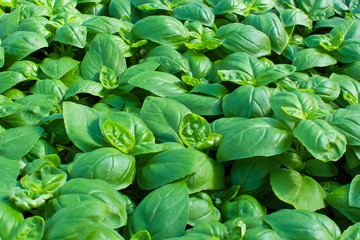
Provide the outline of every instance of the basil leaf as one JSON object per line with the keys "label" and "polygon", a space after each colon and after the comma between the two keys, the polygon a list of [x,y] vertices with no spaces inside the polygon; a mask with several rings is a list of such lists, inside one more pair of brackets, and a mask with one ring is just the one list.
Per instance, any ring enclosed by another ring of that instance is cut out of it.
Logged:
{"label": "basil leaf", "polygon": [[250,119],[238,122],[234,121],[229,121],[227,128],[216,132],[224,136],[219,146],[217,154],[217,159],[221,162],[244,158],[259,156],[270,156],[282,153],[283,152],[290,148],[292,137],[290,133],[283,124],[274,119],[266,118],[257,118],[253,119]]}
{"label": "basil leaf", "polygon": [[131,216],[129,222],[129,230],[132,235],[142,230],[147,230],[151,235],[153,240],[180,236],[184,233],[188,216],[189,197],[187,188],[184,182],[177,182],[175,183],[169,184],[155,190],[146,196],[140,203]]}
{"label": "basil leaf", "polygon": [[152,41],[163,45],[167,45],[173,47],[179,47],[189,40],[189,35],[188,31],[182,23],[178,20],[172,17],[168,16],[149,16],[136,22],[133,27],[131,31],[137,38],[142,39],[147,39]]}

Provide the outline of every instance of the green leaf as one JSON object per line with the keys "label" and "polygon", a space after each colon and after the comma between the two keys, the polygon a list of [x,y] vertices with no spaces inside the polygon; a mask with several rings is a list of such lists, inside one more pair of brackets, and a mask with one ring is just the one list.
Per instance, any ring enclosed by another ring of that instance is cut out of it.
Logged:
{"label": "green leaf", "polygon": [[145,60],[147,61],[151,61],[159,63],[160,65],[158,68],[159,71],[166,72],[172,74],[174,74],[180,72],[188,72],[189,70],[188,62],[186,60],[178,51],[171,47],[166,45],[160,45],[160,46],[153,48],[146,56]]}
{"label": "green leaf", "polygon": [[188,224],[192,226],[194,226],[202,222],[207,221],[219,221],[221,217],[221,214],[219,210],[215,207],[214,206],[212,201],[209,195],[204,192],[200,192],[195,194],[190,197],[189,202],[189,213]]}
{"label": "green leaf", "polygon": [[340,86],[341,92],[342,97],[340,97],[336,100],[343,106],[346,106],[350,104],[357,104],[359,99],[360,86],[359,82],[348,76],[334,73],[330,75],[330,80],[338,82]]}
{"label": "green leaf", "polygon": [[338,174],[338,170],[336,166],[331,162],[324,162],[320,160],[315,159],[311,159],[307,161],[306,160],[305,172],[310,175],[312,176],[319,177],[333,177],[337,175]]}
{"label": "green leaf", "polygon": [[262,227],[254,227],[256,228],[251,228],[246,230],[246,236],[245,234],[246,240],[265,240],[269,239],[276,240],[283,240],[274,230]]}
{"label": "green leaf", "polygon": [[183,54],[184,59],[186,59],[188,63],[188,67],[190,71],[192,77],[197,78],[199,79],[207,76],[212,66],[212,63],[208,57],[204,54],[199,53],[191,51],[188,51]]}
{"label": "green leaf", "polygon": [[322,186],[313,179],[305,175],[302,175],[297,172],[293,170],[283,169],[278,169],[271,173],[270,181],[272,189],[277,197],[281,200],[292,205],[297,209],[302,210],[315,211],[321,209],[325,207],[325,201],[326,193]]}
{"label": "green leaf", "polygon": [[64,57],[57,59],[49,58],[45,58],[39,66],[44,73],[50,77],[55,79],[59,79],[65,75],[68,72],[74,68],[79,64],[79,61],[73,59],[69,57]]}
{"label": "green leaf", "polygon": [[225,188],[225,173],[224,168],[222,164],[209,157],[208,157],[203,160],[205,161],[200,162],[200,166],[198,170],[194,173],[184,178],[189,190],[189,193],[194,193],[199,192],[205,190],[217,190]]}
{"label": "green leaf", "polygon": [[210,7],[201,2],[198,2],[194,1],[196,2],[191,2],[185,5],[174,8],[174,11],[173,16],[178,19],[182,20],[197,21],[204,25],[205,26],[212,27],[214,23],[214,20],[215,16]]}
{"label": "green leaf", "polygon": [[340,238],[340,240],[351,240],[359,238],[360,234],[360,223],[355,223],[355,224],[348,227],[342,234]]}
{"label": "green leaf", "polygon": [[34,217],[29,217],[27,218],[18,225],[16,227],[11,233],[8,239],[11,240],[21,239],[28,240],[34,240],[41,239],[43,235],[45,222],[43,218],[39,216],[32,216]]}
{"label": "green leaf", "polygon": [[131,19],[132,13],[133,12],[132,8],[133,8],[130,0],[111,0],[110,4],[109,5],[109,15],[118,19],[129,20]]}
{"label": "green leaf", "polygon": [[101,148],[90,152],[82,153],[76,155],[70,174],[72,178],[78,178],[101,179],[107,182],[112,185],[115,189],[119,190],[125,188],[130,185],[133,181],[135,177],[135,158],[132,156],[124,154],[114,148]]}
{"label": "green leaf", "polygon": [[184,149],[180,149],[168,150],[164,152],[158,154],[148,160],[145,165],[140,167],[137,172],[137,181],[140,187],[147,190],[153,189],[183,178],[197,171],[199,171],[202,164],[206,160],[207,156],[203,153],[199,151],[189,148]]}
{"label": "green leaf", "polygon": [[247,85],[246,86],[242,86],[236,89],[231,93],[227,95],[223,98],[222,107],[225,117],[243,117],[248,118],[265,117],[269,117],[272,113],[270,106],[270,101],[269,101],[272,91],[271,89],[265,86],[256,87]]}
{"label": "green leaf", "polygon": [[[83,105],[77,104],[70,102],[63,102],[63,113],[66,131],[71,141],[80,149],[85,152],[94,150],[105,146],[109,146],[106,141],[102,134],[99,126],[99,122],[100,112],[94,109],[92,109]],[[76,115],[72,114],[76,111]]]}
{"label": "green leaf", "polygon": [[25,81],[26,79],[23,74],[19,73],[15,71],[2,71],[4,72],[0,72],[0,93],[2,93],[19,83]]}
{"label": "green leaf", "polygon": [[100,97],[105,97],[105,90],[103,85],[97,82],[96,82],[89,80],[79,80],[74,83],[68,88],[64,97],[64,99],[67,99],[73,96],[81,93],[85,93]]}
{"label": "green leaf", "polygon": [[13,229],[15,229],[17,225],[21,223],[24,219],[22,213],[16,210],[12,207],[1,200],[0,201],[0,210],[1,214],[0,223],[1,226],[0,231],[0,237],[3,239],[8,239]]}
{"label": "green leaf", "polygon": [[22,31],[17,31],[8,36],[6,39],[4,39],[1,46],[5,48],[5,61],[6,67],[17,61],[21,60],[29,55],[34,52],[40,49],[48,46],[48,44],[44,37],[38,33],[34,32]]}
{"label": "green leaf", "polygon": [[113,70],[105,66],[100,70],[99,80],[103,86],[107,89],[114,89],[118,87],[120,83],[116,75]]}
{"label": "green leaf", "polygon": [[347,141],[349,145],[360,145],[360,135],[358,135],[360,126],[360,115],[359,111],[347,109],[343,109],[337,109],[335,113],[331,116],[325,119],[328,122],[345,136]]}
{"label": "green leaf", "polygon": [[313,25],[311,19],[300,9],[293,8],[289,9],[283,9],[279,11],[280,13],[280,18],[285,28],[286,27],[290,27],[298,25],[301,25],[311,29]]}
{"label": "green leaf", "polygon": [[130,240],[151,240],[151,236],[149,232],[147,230],[144,230],[140,231],[131,236]]}
{"label": "green leaf", "polygon": [[336,59],[329,55],[325,52],[322,50],[317,49],[313,48],[309,48],[307,49],[301,50],[296,53],[293,60],[293,64],[297,69],[299,71],[311,68],[318,67],[324,67],[333,65],[337,63]]}
{"label": "green leaf", "polygon": [[122,152],[126,154],[128,154],[130,150],[134,147],[136,143],[134,137],[127,128],[118,123],[109,119],[105,121],[101,127],[103,133],[110,143]]}
{"label": "green leaf", "polygon": [[257,73],[255,68],[256,81],[257,85],[266,85],[275,81],[281,79],[294,73],[296,69],[294,66],[286,64],[279,64],[275,65],[272,65],[263,69],[262,69],[258,72]]}
{"label": "green leaf", "polygon": [[290,148],[292,140],[292,137],[290,133],[282,123],[274,119],[268,118],[257,118],[253,119],[250,119],[239,122],[228,121],[226,128],[216,132],[224,136],[219,146],[217,154],[217,159],[221,162],[233,160],[258,156],[271,156],[279,154]]}
{"label": "green leaf", "polygon": [[181,120],[186,114],[190,113],[190,110],[180,103],[174,100],[165,98],[153,97],[147,97],[144,102],[140,112],[140,116],[141,118],[153,133],[158,142],[174,142],[183,143],[178,133],[179,128]]}
{"label": "green leaf", "polygon": [[180,21],[173,17],[167,16],[148,16],[136,22],[133,27],[131,31],[137,38],[150,40],[156,43],[163,45],[167,45],[173,47],[179,47],[189,40],[189,35],[188,31],[185,27]]}
{"label": "green leaf", "polygon": [[300,119],[304,119],[311,118],[312,114],[319,110],[320,110],[319,102],[313,94],[306,92],[302,91],[298,91],[286,92],[284,91],[272,96],[270,99],[270,104],[272,109],[278,117],[286,121],[299,121]]}
{"label": "green leaf", "polygon": [[[6,39],[9,35],[17,31],[17,30],[20,20],[21,7],[17,7],[17,8],[9,13],[2,14],[2,15],[0,18],[0,37],[2,40]],[[9,7],[13,7],[15,6],[11,6]]]}
{"label": "green leaf", "polygon": [[53,40],[57,41],[61,43],[67,44],[80,48],[84,48],[86,43],[87,31],[86,27],[81,25],[80,23],[73,21],[71,21],[60,27],[56,30],[56,32],[55,36]]}
{"label": "green leaf", "polygon": [[307,0],[303,1],[299,0],[295,0],[297,6],[301,9],[306,13],[308,14],[311,19],[311,20],[316,21],[329,18],[333,15],[334,15],[333,8],[333,1],[329,0],[327,0],[320,2],[313,0]]}
{"label": "green leaf", "polygon": [[213,143],[212,145],[209,141],[210,134],[212,135],[210,124],[202,117],[195,114],[191,113],[184,116],[181,121],[180,125],[179,132],[180,137],[185,144],[190,147],[193,146],[201,150],[210,147],[217,147],[221,140],[221,136],[216,142],[216,139],[212,139]]}
{"label": "green leaf", "polygon": [[167,148],[165,145],[161,144],[157,144],[150,142],[141,142],[137,144],[130,150],[129,154],[134,155],[138,155],[152,153],[156,153],[165,151]]}
{"label": "green leaf", "polygon": [[338,98],[338,97],[340,93],[340,87],[339,83],[335,81],[322,76],[318,76],[316,77],[312,77],[308,79],[297,82],[297,87],[300,89],[313,89],[315,94],[319,96],[320,98],[326,102],[330,102],[333,101]]}
{"label": "green leaf", "polygon": [[[127,217],[125,196],[121,194],[111,185],[104,180],[96,179],[75,178],[68,181],[59,189],[54,193],[54,197],[46,204],[45,216],[48,220],[54,216],[56,216],[58,212],[62,211],[63,213],[70,212],[68,208],[76,208],[87,202],[94,202],[92,205],[93,210],[87,207],[82,209],[84,215],[88,211],[96,211],[98,205],[100,210],[103,205],[107,206],[106,214],[101,216],[102,223],[105,224],[114,229],[125,225],[127,221]],[[85,216],[83,221],[87,221]],[[70,229],[73,229],[70,224]]]}
{"label": "green leaf", "polygon": [[282,209],[278,211],[263,217],[264,221],[267,223],[284,239],[300,240],[307,239],[316,239],[329,240],[338,239],[341,233],[339,228],[330,218],[325,215],[308,211],[298,210]]}
{"label": "green leaf", "polygon": [[254,158],[247,158],[238,160],[233,164],[230,172],[230,176],[233,184],[241,186],[240,187],[237,193],[242,194],[250,194],[254,196],[261,195],[266,187],[267,187],[270,180],[270,173],[277,169],[281,167],[276,157],[256,157]]}
{"label": "green leaf", "polygon": [[4,133],[0,135],[0,155],[5,158],[13,160],[18,160],[30,151],[30,149],[34,146],[36,142],[40,137],[43,132],[42,128],[35,126],[36,127],[28,126],[18,127],[9,129]]}
{"label": "green leaf", "polygon": [[123,21],[113,18],[105,16],[95,16],[91,18],[86,20],[81,24],[86,27],[88,32],[92,34],[99,34],[97,33],[106,34],[113,34],[119,32],[120,27],[124,27],[125,23]]}
{"label": "green leaf", "polygon": [[360,211],[358,207],[356,207],[350,206],[349,201],[350,184],[349,184],[338,187],[330,193],[328,195],[326,199],[327,203],[333,208],[340,212],[341,214],[345,215],[348,219],[354,223],[356,223],[360,221]]}
{"label": "green leaf", "polygon": [[313,121],[311,120],[301,120],[295,128],[293,132],[294,136],[300,141],[313,156],[317,159],[325,161],[336,161],[345,153],[346,147],[347,142],[345,136],[336,130],[329,124],[326,121],[319,119]]}
{"label": "green leaf", "polygon": [[184,182],[177,182],[175,183],[169,184],[155,190],[146,196],[140,203],[131,216],[129,222],[129,230],[132,235],[142,230],[147,230],[151,235],[153,240],[162,239],[180,236],[184,233],[187,221],[188,215],[189,197],[187,188]]}
{"label": "green leaf", "polygon": [[220,98],[198,94],[186,93],[182,93],[180,94],[176,94],[167,96],[167,98],[170,98],[175,100],[182,104],[188,108],[194,113],[200,115],[221,115],[223,112],[221,108],[221,102],[222,104],[221,98]]}
{"label": "green leaf", "polygon": [[6,117],[5,120],[7,123],[13,126],[37,125],[46,117],[50,114],[54,106],[58,101],[54,96],[50,95],[36,94],[28,95],[14,102],[24,106],[18,111]]}
{"label": "green leaf", "polygon": [[270,40],[266,34],[258,30],[252,26],[246,25],[239,23],[231,23],[220,27],[216,33],[216,37],[224,41],[221,46],[220,49],[224,50],[227,54],[238,52],[245,52],[256,57],[264,56],[270,54],[271,49],[271,45]]}
{"label": "green leaf", "polygon": [[56,98],[59,102],[62,101],[68,88],[66,86],[61,80],[49,79],[45,80],[37,81],[33,88],[32,87],[32,92],[36,94],[51,95],[55,96]]}
{"label": "green leaf", "polygon": [[105,66],[111,69],[115,72],[116,76],[120,75],[126,68],[126,64],[124,55],[123,51],[119,47],[110,35],[97,34],[95,38],[91,42],[89,51],[85,55],[80,67],[82,75],[85,80],[89,80],[98,81],[100,72],[103,66]]}
{"label": "green leaf", "polygon": [[226,227],[221,223],[216,221],[204,221],[189,229],[185,232],[184,237],[185,238],[180,238],[180,240],[190,239],[191,240],[196,239],[203,240],[208,239],[213,240],[224,239],[228,235],[228,231]]}
{"label": "green leaf", "polygon": [[271,43],[271,47],[273,51],[279,55],[284,51],[289,41],[289,37],[286,31],[284,26],[276,14],[271,12],[267,12],[262,14],[256,15],[252,14],[246,17],[246,24],[252,25],[257,29],[265,33],[269,38]]}
{"label": "green leaf", "polygon": [[227,221],[232,219],[241,218],[260,218],[266,215],[266,208],[259,203],[256,199],[250,195],[240,195],[232,201],[226,203],[221,207],[221,211],[226,222]]}
{"label": "green leaf", "polygon": [[11,189],[16,186],[18,176],[20,172],[20,166],[18,161],[14,161],[10,159],[8,159],[4,157],[0,157],[0,162],[2,167],[0,171],[2,177],[0,181],[0,198],[3,198],[3,196],[7,196],[9,193],[10,189]]}
{"label": "green leaf", "polygon": [[183,93],[187,92],[186,88],[186,84],[175,76],[171,74],[162,72],[150,71],[146,71],[148,72],[143,72],[136,75],[129,79],[128,83],[132,85],[149,91],[161,97],[165,97],[169,95]]}
{"label": "green leaf", "polygon": [[359,192],[360,184],[359,186],[360,175],[356,175],[352,180],[350,185],[349,194],[349,205],[353,207],[359,207],[360,205],[360,196]]}
{"label": "green leaf", "polygon": [[86,239],[91,233],[104,219],[108,215],[110,211],[109,209],[110,207],[98,201],[91,200],[87,200],[61,209],[55,213],[52,217],[46,220],[45,226],[44,239],[58,239],[65,238],[71,236],[70,240],[71,239]]}

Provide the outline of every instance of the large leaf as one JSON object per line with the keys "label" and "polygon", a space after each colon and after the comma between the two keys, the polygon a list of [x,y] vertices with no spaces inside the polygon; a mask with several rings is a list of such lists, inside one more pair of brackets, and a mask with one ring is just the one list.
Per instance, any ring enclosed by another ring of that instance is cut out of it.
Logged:
{"label": "large leaf", "polygon": [[246,19],[246,23],[253,26],[257,29],[263,32],[270,38],[271,46],[272,50],[276,53],[280,55],[285,49],[289,41],[289,37],[287,32],[286,32],[285,28],[280,20],[277,15],[271,12],[267,12],[267,13],[256,15],[253,14],[248,16]]}
{"label": "large leaf", "polygon": [[199,151],[192,149],[188,148],[186,149],[179,149],[169,150],[158,154],[147,161],[145,165],[139,168],[137,174],[137,181],[140,187],[147,190],[154,189],[164,185],[183,178],[199,170],[202,163],[206,160],[207,156],[203,153]]}
{"label": "large leaf", "polygon": [[151,71],[147,71],[138,74],[129,79],[128,83],[132,85],[137,87],[142,88],[151,92],[158,96],[165,97],[169,95],[176,94],[185,93],[187,88],[185,83],[173,75],[168,73]]}
{"label": "large leaf", "polygon": [[66,131],[71,141],[79,148],[85,152],[94,150],[108,145],[102,134],[99,126],[99,122],[100,112],[94,109],[92,109],[83,105],[77,104],[70,102],[63,102],[63,112]]}
{"label": "large leaf", "polygon": [[6,117],[6,122],[14,126],[38,125],[44,118],[48,116],[55,105],[58,101],[53,95],[34,94],[28,95],[14,102],[23,106],[19,111],[18,111]]}
{"label": "large leaf", "polygon": [[278,163],[277,157],[259,157],[242,159],[235,162],[232,167],[230,174],[233,185],[240,185],[239,194],[250,194],[254,196],[261,195],[266,187],[268,186],[270,178],[270,173],[276,169],[280,168],[280,163]]}
{"label": "large leaf", "polygon": [[293,132],[294,135],[306,148],[316,159],[327,161],[336,161],[345,153],[347,141],[344,135],[335,129],[329,124],[325,121],[321,119],[313,120],[301,120],[295,128]]}
{"label": "large leaf", "polygon": [[117,190],[125,188],[131,184],[134,179],[135,175],[135,158],[132,156],[124,154],[114,148],[101,148],[95,150],[91,152],[81,153],[77,154],[74,160],[74,164],[71,170],[70,174],[72,178],[79,178],[100,179],[104,180],[112,185]]}
{"label": "large leaf", "polygon": [[238,159],[259,156],[270,156],[279,154],[290,148],[292,141],[292,137],[290,133],[282,123],[274,119],[268,118],[257,118],[253,119],[250,119],[239,122],[233,122],[229,121],[226,128],[216,132],[223,135],[223,139],[219,146],[217,154],[217,158],[220,162]]}
{"label": "large leaf", "polygon": [[22,213],[16,210],[12,207],[1,200],[0,201],[0,210],[1,214],[0,221],[1,228],[0,229],[0,235],[1,239],[8,239],[9,235],[10,235],[12,230],[24,219]]}
{"label": "large leaf", "polygon": [[342,186],[335,189],[335,190],[328,194],[326,200],[328,204],[339,212],[344,215],[351,221],[354,223],[356,223],[360,221],[360,210],[358,207],[354,207],[350,205],[349,200],[350,184],[349,184]]}
{"label": "large leaf", "polygon": [[26,79],[23,74],[19,73],[15,71],[2,71],[4,72],[0,72],[0,93],[2,93],[14,86],[20,82],[25,81]]}
{"label": "large leaf", "polygon": [[136,22],[131,31],[137,38],[142,39],[147,39],[160,44],[174,47],[178,47],[182,45],[189,40],[189,35],[188,31],[185,27],[180,21],[175,18],[168,16],[148,16]]}
{"label": "large leaf", "polygon": [[355,110],[345,109],[337,109],[334,115],[331,116],[326,119],[329,123],[341,132],[345,136],[347,141],[349,145],[354,145],[359,146],[360,144],[360,112]]}
{"label": "large leaf", "polygon": [[63,208],[58,211],[50,218],[46,220],[45,227],[45,231],[43,239],[47,240],[54,239],[62,239],[66,238],[74,240],[76,239],[81,240],[85,240],[98,225],[100,225],[103,220],[109,213],[109,207],[103,203],[98,201],[88,200],[80,203]]}
{"label": "large leaf", "polygon": [[340,236],[340,230],[338,226],[328,217],[324,215],[307,211],[299,210],[282,209],[278,211],[263,217],[264,221],[270,225],[283,239],[294,240],[312,239],[313,240],[329,240],[338,239]]}
{"label": "large leaf", "polygon": [[126,68],[126,64],[124,54],[121,48],[116,43],[110,35],[97,34],[91,43],[89,51],[85,55],[84,59],[81,63],[81,72],[84,79],[87,80],[99,81],[99,75],[103,65],[113,70],[117,76],[121,74]]}
{"label": "large leaf", "polygon": [[184,233],[187,222],[188,215],[189,197],[187,187],[183,181],[169,184],[155,190],[146,196],[140,203],[131,216],[129,222],[129,230],[132,235],[142,230],[146,230],[150,233],[153,240],[158,240],[180,236]]}
{"label": "large leaf", "polygon": [[297,172],[293,170],[283,169],[279,169],[271,173],[270,182],[273,190],[276,196],[283,201],[292,205],[297,209],[304,210],[315,211],[325,207],[325,201],[326,193],[322,186],[313,179],[305,175],[302,175]]}
{"label": "large leaf", "polygon": [[84,48],[86,43],[87,30],[85,26],[83,26],[79,23],[74,21],[72,21],[58,28],[55,35],[54,40],[59,42],[62,43],[71,45],[80,48]]}
{"label": "large leaf", "polygon": [[271,45],[270,40],[266,34],[258,30],[252,26],[239,23],[231,23],[224,26],[220,27],[216,33],[216,37],[224,41],[220,48],[226,52],[227,54],[241,51],[252,55],[256,57],[263,56],[270,54],[271,49]]}
{"label": "large leaf", "polygon": [[210,27],[214,24],[214,20],[215,16],[211,8],[208,7],[208,6],[201,2],[198,2],[194,1],[196,2],[191,2],[185,5],[181,6],[175,8],[173,16],[181,20],[184,20],[197,21],[206,26]]}
{"label": "large leaf", "polygon": [[34,32],[22,31],[18,31],[13,33],[9,36],[3,41],[1,46],[5,48],[5,63],[7,66],[17,61],[21,60],[32,53],[40,49],[48,46],[48,44],[44,37],[38,33]]}
{"label": "large leaf", "polygon": [[231,93],[227,95],[223,98],[222,108],[224,112],[225,117],[243,117],[248,118],[265,117],[269,117],[272,113],[269,100],[272,92],[270,88],[263,86],[257,87],[246,85],[238,88]]}
{"label": "large leaf", "polygon": [[337,63],[336,59],[328,54],[324,51],[319,49],[312,48],[308,48],[308,49],[301,50],[296,53],[293,60],[293,64],[297,69],[299,71],[311,68],[318,67],[324,67],[333,65]]}
{"label": "large leaf", "polygon": [[180,103],[174,100],[170,99],[154,97],[149,97],[145,99],[142,109],[141,107],[140,117],[154,134],[158,142],[174,142],[183,143],[178,133],[181,120],[186,114],[190,113],[190,110]]}
{"label": "large leaf", "polygon": [[42,128],[35,126],[36,127],[28,126],[23,126],[25,127],[20,127],[8,129],[6,132],[0,135],[0,155],[5,158],[13,160],[18,160],[30,151],[40,137],[44,130]]}
{"label": "large leaf", "polygon": [[54,197],[47,203],[45,215],[48,218],[55,215],[60,211],[68,207],[80,205],[88,200],[95,201],[100,205],[105,204],[108,208],[106,215],[102,220],[105,224],[114,228],[120,227],[126,224],[127,221],[126,204],[124,196],[114,189],[113,186],[103,180],[97,179],[76,178],[66,182],[65,184],[54,193]]}
{"label": "large leaf", "polygon": [[40,65],[41,70],[50,77],[53,78],[58,79],[65,75],[68,72],[79,64],[79,61],[77,61],[69,57],[64,57],[57,59],[49,58],[45,58]]}
{"label": "large leaf", "polygon": [[0,170],[1,176],[2,176],[0,180],[0,198],[7,195],[12,188],[16,186],[18,176],[20,172],[20,166],[18,162],[19,161],[14,161],[10,159],[8,159],[4,157],[0,157],[0,162],[2,167]]}

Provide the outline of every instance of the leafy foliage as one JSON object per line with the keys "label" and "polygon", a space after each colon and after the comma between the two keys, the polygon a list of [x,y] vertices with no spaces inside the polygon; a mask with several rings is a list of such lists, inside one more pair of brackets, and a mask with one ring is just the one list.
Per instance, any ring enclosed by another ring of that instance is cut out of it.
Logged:
{"label": "leafy foliage", "polygon": [[119,0],[1,0],[0,8],[0,239],[139,240],[253,240],[257,239],[292,240],[316,239],[323,240],[352,240],[360,237],[360,82],[360,5],[358,0]]}

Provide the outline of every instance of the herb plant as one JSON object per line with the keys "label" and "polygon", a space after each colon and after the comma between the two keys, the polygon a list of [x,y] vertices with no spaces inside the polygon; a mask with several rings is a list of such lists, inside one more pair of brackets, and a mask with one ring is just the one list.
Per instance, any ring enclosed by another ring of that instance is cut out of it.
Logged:
{"label": "herb plant", "polygon": [[0,239],[53,240],[58,239],[151,240],[357,240],[360,233],[360,13],[360,2],[355,0],[79,0],[0,0]]}

